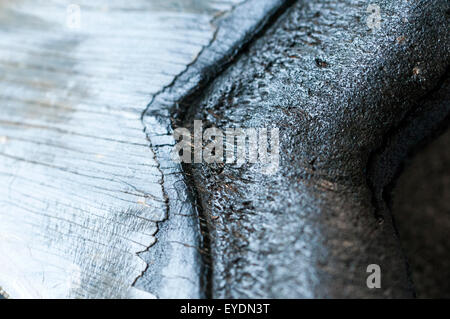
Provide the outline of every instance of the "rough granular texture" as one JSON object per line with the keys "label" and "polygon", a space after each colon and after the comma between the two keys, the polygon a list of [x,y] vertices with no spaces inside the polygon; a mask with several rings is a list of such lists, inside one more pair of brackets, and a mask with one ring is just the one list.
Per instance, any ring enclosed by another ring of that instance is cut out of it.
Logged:
{"label": "rough granular texture", "polygon": [[[196,119],[204,120],[204,126],[229,127],[280,127],[280,168],[274,175],[263,175],[260,164],[246,164],[241,167],[231,165],[207,164],[186,165],[195,187],[209,231],[207,235],[211,242],[211,288],[213,297],[282,297],[286,298],[311,297],[412,297],[414,293],[389,209],[383,198],[385,187],[391,183],[407,151],[400,151],[405,143],[402,132],[414,118],[429,124],[441,121],[447,115],[444,111],[431,119],[420,108],[432,93],[447,89],[443,87],[450,61],[449,4],[445,1],[375,1],[380,8],[381,29],[369,29],[367,22],[367,1],[343,1],[320,0],[298,2],[240,56],[235,63],[198,95],[184,100],[177,115],[187,127]],[[380,264],[382,275],[382,289],[367,289],[368,264]],[[421,140],[430,130],[417,132],[416,141]],[[385,156],[386,149],[395,156]]]}

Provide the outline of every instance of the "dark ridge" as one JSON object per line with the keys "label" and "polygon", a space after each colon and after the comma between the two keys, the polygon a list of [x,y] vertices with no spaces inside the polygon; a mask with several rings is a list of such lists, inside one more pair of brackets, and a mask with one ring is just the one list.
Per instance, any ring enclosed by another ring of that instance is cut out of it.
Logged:
{"label": "dark ridge", "polygon": [[199,223],[199,231],[201,235],[201,247],[200,252],[202,259],[202,263],[201,268],[202,268],[200,280],[201,288],[205,295],[205,298],[212,299],[212,274],[214,265],[212,260],[211,249],[211,241],[209,228],[208,223],[206,219],[207,218],[203,211],[203,208],[200,202],[196,187],[189,172],[189,165],[183,164],[183,173],[185,181],[192,198],[193,204],[195,207],[197,212]]}
{"label": "dark ridge", "polygon": [[[288,8],[294,4],[297,0],[274,0],[263,5],[258,1],[246,1],[238,5],[224,17],[220,16],[213,21],[217,28],[213,38],[208,45],[204,47],[195,60],[167,86],[154,96],[142,114],[141,119],[151,148],[158,149],[158,145],[153,145],[149,128],[146,122],[146,117],[153,117],[165,125],[169,132],[183,122],[187,109],[183,108],[197,97],[203,89],[225,70],[229,66],[248,48],[250,43],[262,36],[265,32]],[[198,197],[198,192],[190,177],[190,165],[182,165],[183,180],[188,190],[191,203],[197,215],[199,231],[201,235],[200,254],[202,260],[200,282],[202,292],[206,298],[212,298],[212,282],[211,277],[213,266],[210,243],[209,227]],[[233,42],[224,52],[222,47],[213,47],[220,41],[219,37],[224,35],[219,34],[222,28],[231,33],[236,26],[246,34],[229,36]],[[243,6],[254,9],[256,13],[243,12]],[[249,21],[244,21],[238,15],[245,13]],[[265,8],[256,10],[256,5]],[[158,150],[156,150],[156,157],[159,157]]]}
{"label": "dark ridge", "polygon": [[[278,19],[296,0],[288,0],[272,15],[258,32],[254,36],[251,40],[244,42],[240,48],[236,49],[236,54],[230,57],[225,57],[215,65],[205,70],[205,76],[195,89],[194,91],[190,92],[180,100],[176,102],[170,112],[173,127],[183,126],[187,113],[192,110],[190,107],[195,100],[197,100],[203,89],[209,85],[212,81],[222,73],[241,55],[247,51],[251,43],[262,36]],[[183,171],[187,186],[190,190],[197,208],[199,216],[200,229],[202,237],[202,255],[204,271],[205,271],[202,284],[205,289],[205,294],[206,298],[213,298],[213,286],[212,275],[214,266],[211,251],[211,245],[210,230],[209,225],[213,224],[207,221],[209,217],[204,212],[195,184],[192,180],[192,168],[190,164],[182,164]]]}
{"label": "dark ridge", "polygon": [[248,51],[250,45],[265,34],[268,29],[285,13],[287,9],[293,5],[298,0],[286,0],[274,13],[270,15],[265,23],[262,23],[260,28],[256,32],[252,38],[247,39],[240,44],[241,45],[234,50],[234,53],[229,56],[225,56],[214,65],[209,66],[202,71],[204,71],[202,79],[194,90],[190,91],[173,105],[174,106],[170,111],[170,115],[173,120],[174,127],[181,126],[183,125],[188,112],[192,110],[192,103],[198,99],[203,89],[209,85],[214,79],[218,77],[237,59]]}

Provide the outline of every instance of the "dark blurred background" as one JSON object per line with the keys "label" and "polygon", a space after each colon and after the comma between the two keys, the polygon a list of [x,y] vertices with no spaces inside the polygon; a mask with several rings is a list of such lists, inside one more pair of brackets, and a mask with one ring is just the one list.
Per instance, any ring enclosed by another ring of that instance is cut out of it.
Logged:
{"label": "dark blurred background", "polygon": [[450,244],[449,240],[450,224],[450,128],[445,133],[429,144],[412,157],[399,179],[393,193],[393,211],[403,248],[409,263],[418,298],[450,298]]}

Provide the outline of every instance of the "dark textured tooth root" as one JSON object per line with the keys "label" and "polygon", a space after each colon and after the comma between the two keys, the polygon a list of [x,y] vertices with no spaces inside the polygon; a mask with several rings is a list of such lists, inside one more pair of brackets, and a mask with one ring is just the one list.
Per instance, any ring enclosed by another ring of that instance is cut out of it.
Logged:
{"label": "dark textured tooth root", "polygon": [[[193,106],[187,110],[180,107],[177,116],[185,126],[197,118],[221,129],[228,127],[280,127],[280,167],[276,173],[269,176],[261,173],[259,164],[247,164],[240,168],[227,164],[218,175],[213,164],[186,165],[208,224],[213,269],[210,277],[211,295],[219,298],[260,297],[310,298],[351,297],[412,297],[414,292],[385,197],[386,188],[392,183],[408,151],[437,129],[450,112],[448,77],[450,62],[449,18],[445,13],[448,7],[446,1],[379,2],[382,24],[379,29],[369,30],[366,23],[367,2],[363,1],[321,1],[297,2],[217,79],[182,104]],[[380,266],[382,282],[381,289],[368,289],[368,266],[373,264]],[[220,216],[220,223],[213,221],[212,216]]]}

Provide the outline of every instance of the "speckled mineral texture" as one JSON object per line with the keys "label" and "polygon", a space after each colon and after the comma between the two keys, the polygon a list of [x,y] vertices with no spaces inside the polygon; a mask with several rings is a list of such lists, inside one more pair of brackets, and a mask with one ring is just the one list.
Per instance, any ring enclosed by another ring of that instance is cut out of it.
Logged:
{"label": "speckled mineral texture", "polygon": [[[327,297],[413,297],[414,291],[389,209],[383,198],[384,187],[392,182],[399,163],[407,152],[392,151],[396,156],[383,155],[386,150],[397,150],[397,144],[405,145],[402,136],[389,143],[390,137],[399,133],[412,116],[427,123],[442,121],[445,111],[430,120],[420,109],[431,93],[442,89],[450,62],[449,5],[447,1],[374,1],[381,8],[381,29],[371,29],[366,25],[368,1],[319,0],[297,2],[226,70],[203,91],[182,101],[176,115],[180,125],[189,127],[195,118],[203,120],[204,126],[229,127],[280,127],[280,168],[274,175],[263,175],[260,164],[246,164],[239,168],[234,165],[206,164],[184,165],[196,191],[207,227],[204,235],[210,242],[210,288],[212,297]],[[366,285],[368,264],[380,264],[382,275],[382,289],[368,289]],[[417,142],[429,131],[418,131]]]}

